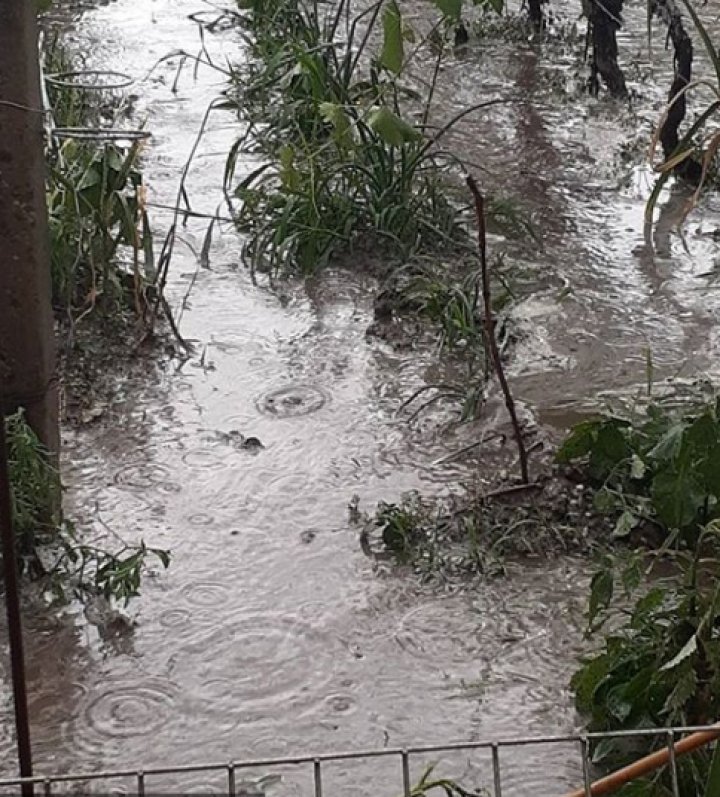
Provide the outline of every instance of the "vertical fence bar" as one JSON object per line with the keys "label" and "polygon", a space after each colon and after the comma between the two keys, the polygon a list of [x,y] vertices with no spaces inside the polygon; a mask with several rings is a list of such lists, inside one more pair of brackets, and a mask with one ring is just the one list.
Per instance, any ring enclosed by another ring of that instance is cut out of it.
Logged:
{"label": "vertical fence bar", "polygon": [[[19,595],[18,572],[16,553],[16,542],[12,514],[12,499],[5,429],[5,418],[2,404],[0,404],[0,532],[5,588],[5,599],[8,627],[10,663],[14,710],[17,751],[20,778],[32,777],[32,759],[25,670],[21,611]],[[32,782],[28,783],[23,782],[21,786],[22,797],[33,797],[34,790]]]}
{"label": "vertical fence bar", "polygon": [[500,768],[499,751],[499,746],[497,743],[493,743],[491,748],[492,752],[493,781],[494,783],[494,793],[495,797],[502,797]]}
{"label": "vertical fence bar", "polygon": [[322,797],[323,793],[322,786],[322,782],[321,763],[319,759],[315,759],[313,764],[314,778],[314,785],[315,797]]}
{"label": "vertical fence bar", "polygon": [[671,777],[671,782],[673,797],[680,797],[675,746],[675,731],[669,730],[667,734],[667,740],[669,755],[669,765]]}
{"label": "vertical fence bar", "polygon": [[580,742],[582,759],[583,777],[585,797],[593,797],[592,793],[591,776],[589,768],[589,746],[587,736],[582,736]]}
{"label": "vertical fence bar", "polygon": [[228,793],[229,797],[235,797],[236,793],[235,768],[234,763],[230,762],[227,768],[228,776]]}
{"label": "vertical fence bar", "polygon": [[402,773],[403,785],[403,793],[404,797],[410,797],[412,788],[410,778],[409,755],[407,750],[403,750],[401,754]]}
{"label": "vertical fence bar", "polygon": [[143,771],[139,770],[137,773],[137,779],[138,797],[145,797],[145,776]]}
{"label": "vertical fence bar", "polygon": [[51,779],[47,778],[44,782],[44,793],[45,797],[51,797],[52,793],[52,783]]}

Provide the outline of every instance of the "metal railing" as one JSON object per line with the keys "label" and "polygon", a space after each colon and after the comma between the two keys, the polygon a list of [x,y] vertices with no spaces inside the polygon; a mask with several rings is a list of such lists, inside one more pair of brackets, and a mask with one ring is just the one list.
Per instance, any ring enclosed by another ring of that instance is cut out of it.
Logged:
{"label": "metal railing", "polygon": [[389,786],[386,778],[382,784],[367,783],[368,794],[378,795],[378,785],[391,796],[411,797],[413,790],[413,760],[430,755],[463,752],[484,752],[489,755],[490,781],[486,788],[493,797],[504,796],[502,759],[503,751],[530,746],[548,746],[573,744],[577,751],[583,785],[574,793],[588,797],[611,792],[593,785],[589,753],[592,742],[607,739],[636,739],[642,737],[663,737],[667,746],[666,765],[669,769],[673,797],[683,797],[678,790],[676,749],[685,733],[706,733],[706,744],[720,736],[720,725],[697,726],[579,734],[520,737],[494,740],[331,752],[309,755],[258,758],[201,764],[40,775],[30,778],[0,779],[0,795],[25,784],[34,784],[36,794],[49,796],[59,793],[63,785],[72,786],[74,793],[91,789],[93,783],[103,782],[105,793],[113,782],[117,785],[131,783],[132,792],[140,797],[160,793],[169,794],[174,792],[155,786],[161,776],[212,773],[219,776],[224,783],[222,793],[232,797],[242,797],[248,793],[238,780],[243,771],[261,768],[266,772],[289,767],[304,768],[312,785],[307,797],[340,796],[336,790],[326,790],[324,786],[324,770],[330,763],[383,759],[396,760],[397,785]]}

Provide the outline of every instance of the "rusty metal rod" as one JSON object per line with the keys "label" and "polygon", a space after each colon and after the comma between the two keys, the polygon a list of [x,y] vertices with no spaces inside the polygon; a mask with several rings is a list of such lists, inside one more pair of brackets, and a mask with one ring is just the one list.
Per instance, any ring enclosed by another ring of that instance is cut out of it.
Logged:
{"label": "rusty metal rod", "polygon": [[[610,794],[631,781],[648,774],[667,764],[670,759],[670,749],[667,747],[642,758],[594,782],[590,787],[590,793],[593,797]],[[673,747],[675,757],[691,752],[715,740],[720,738],[720,723],[715,730],[711,730],[696,732],[675,743]],[[582,787],[565,795],[565,797],[586,797],[587,793],[586,788]]]}
{"label": "rusty metal rod", "polygon": [[[2,540],[2,552],[5,592],[5,599],[8,622],[12,683],[14,702],[16,734],[20,777],[32,777],[32,761],[24,661],[23,642],[18,583],[18,575],[11,505],[11,499],[4,413],[0,412],[0,536]],[[22,783],[21,790],[23,797],[33,797],[33,783]]]}

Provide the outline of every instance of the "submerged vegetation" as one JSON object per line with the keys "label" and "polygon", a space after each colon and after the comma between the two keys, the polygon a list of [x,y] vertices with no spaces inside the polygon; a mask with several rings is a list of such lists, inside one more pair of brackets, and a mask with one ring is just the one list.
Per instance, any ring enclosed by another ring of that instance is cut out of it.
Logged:
{"label": "submerged vegetation", "polygon": [[[246,64],[231,67],[225,106],[235,110],[243,131],[227,158],[224,190],[243,241],[243,257],[254,277],[311,276],[332,261],[366,269],[379,279],[374,334],[394,315],[420,316],[436,331],[441,347],[463,365],[458,383],[427,384],[405,402],[413,417],[440,400],[455,401],[464,421],[480,416],[493,372],[502,386],[518,449],[519,481],[502,476],[465,497],[430,501],[416,494],[380,504],[374,514],[361,517],[360,541],[368,557],[412,566],[424,577],[499,573],[507,556],[568,552],[603,552],[589,597],[588,636],[597,643],[572,680],[578,706],[593,731],[700,724],[719,718],[720,668],[720,403],[715,400],[696,406],[649,399],[632,412],[606,414],[575,426],[550,463],[550,444],[539,438],[529,449],[544,449],[528,462],[529,429],[517,411],[502,368],[514,338],[506,312],[514,300],[513,270],[502,254],[485,252],[485,221],[505,238],[534,236],[533,228],[510,200],[492,199],[476,214],[481,233],[479,264],[472,234],[474,217],[461,181],[471,169],[445,142],[464,116],[507,102],[493,95],[438,123],[434,100],[445,62],[465,35],[462,3],[439,0],[431,30],[421,31],[393,0],[379,0],[357,9],[347,0],[328,6],[302,0],[244,0],[235,16],[250,55]],[[148,332],[161,299],[142,170],[142,142],[76,140],[55,133],[48,148],[48,204],[52,242],[53,302],[73,348],[81,322],[127,317]],[[167,566],[167,552],[138,543],[112,553],[81,538],[67,519],[40,517],[35,507],[59,502],[61,482],[19,414],[8,420],[13,488],[13,509],[23,567],[58,597],[96,595],[125,601],[137,593],[141,569],[151,555]],[[693,54],[677,8],[668,0],[656,0],[648,9],[667,26],[678,63],[667,106],[650,151],[662,144],[664,160],[649,211],[671,173],[704,182],[720,144],[716,131],[699,140],[720,105],[715,98],[681,138]],[[601,76],[612,95],[623,98],[629,93],[618,60],[616,34],[621,25],[622,2],[590,3],[591,91],[599,92]],[[94,126],[125,113],[124,99],[66,84],[61,78],[48,86],[55,128]],[[707,751],[679,764],[680,794],[706,797],[717,765]],[[601,742],[591,751],[598,766],[615,765],[646,751],[648,746]],[[655,780],[633,786],[632,797],[672,794],[671,774],[662,770]],[[433,780],[429,770],[412,793],[468,794],[452,781]],[[691,4],[683,1],[720,81],[720,58]],[[530,24],[537,36],[545,29],[545,4],[530,0]],[[58,50],[49,56],[54,74],[71,72],[72,63]],[[483,12],[501,27],[502,3],[487,0]]]}
{"label": "submerged vegetation", "polygon": [[[106,365],[124,347],[136,346],[138,325],[143,339],[150,333],[154,315],[150,300],[158,301],[152,235],[146,207],[141,157],[144,132],[120,130],[120,123],[129,110],[125,94],[102,85],[103,73],[78,69],[78,59],[56,39],[45,47],[43,66],[47,107],[46,121],[47,201],[50,242],[52,298],[60,347],[61,408],[64,420],[78,421],[91,406],[99,379],[111,377]],[[96,597],[123,603],[138,594],[142,570],[151,557],[168,566],[168,552],[146,546],[143,541],[129,545],[108,529],[92,540],[63,515],[61,478],[23,416],[22,411],[6,417],[12,509],[19,559],[23,573],[38,584],[48,600],[64,602],[74,597],[86,600]]]}

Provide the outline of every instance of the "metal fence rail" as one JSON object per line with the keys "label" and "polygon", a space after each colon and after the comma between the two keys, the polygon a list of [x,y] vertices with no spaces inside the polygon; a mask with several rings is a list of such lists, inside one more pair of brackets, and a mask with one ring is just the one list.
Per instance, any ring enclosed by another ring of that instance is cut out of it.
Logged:
{"label": "metal fence rail", "polygon": [[152,780],[160,776],[205,773],[214,773],[224,777],[223,793],[231,797],[239,797],[248,792],[238,791],[237,774],[253,768],[305,767],[311,777],[313,786],[312,797],[322,797],[327,794],[323,786],[323,767],[334,762],[380,759],[396,759],[398,776],[397,792],[405,797],[411,797],[413,787],[411,760],[429,754],[475,751],[489,752],[492,771],[491,794],[495,797],[503,797],[502,750],[538,745],[574,744],[577,750],[584,783],[578,792],[593,797],[589,751],[591,742],[606,739],[662,737],[667,745],[673,797],[682,797],[678,789],[675,745],[685,733],[712,732],[716,735],[720,732],[720,725],[695,726],[596,733],[521,737],[484,741],[330,752],[313,755],[256,758],[226,762],[61,774],[49,774],[26,778],[0,779],[0,790],[32,783],[40,788],[35,791],[39,794],[53,795],[62,784],[80,787],[99,781],[131,781],[136,794],[140,797],[159,792],[152,789]]}

